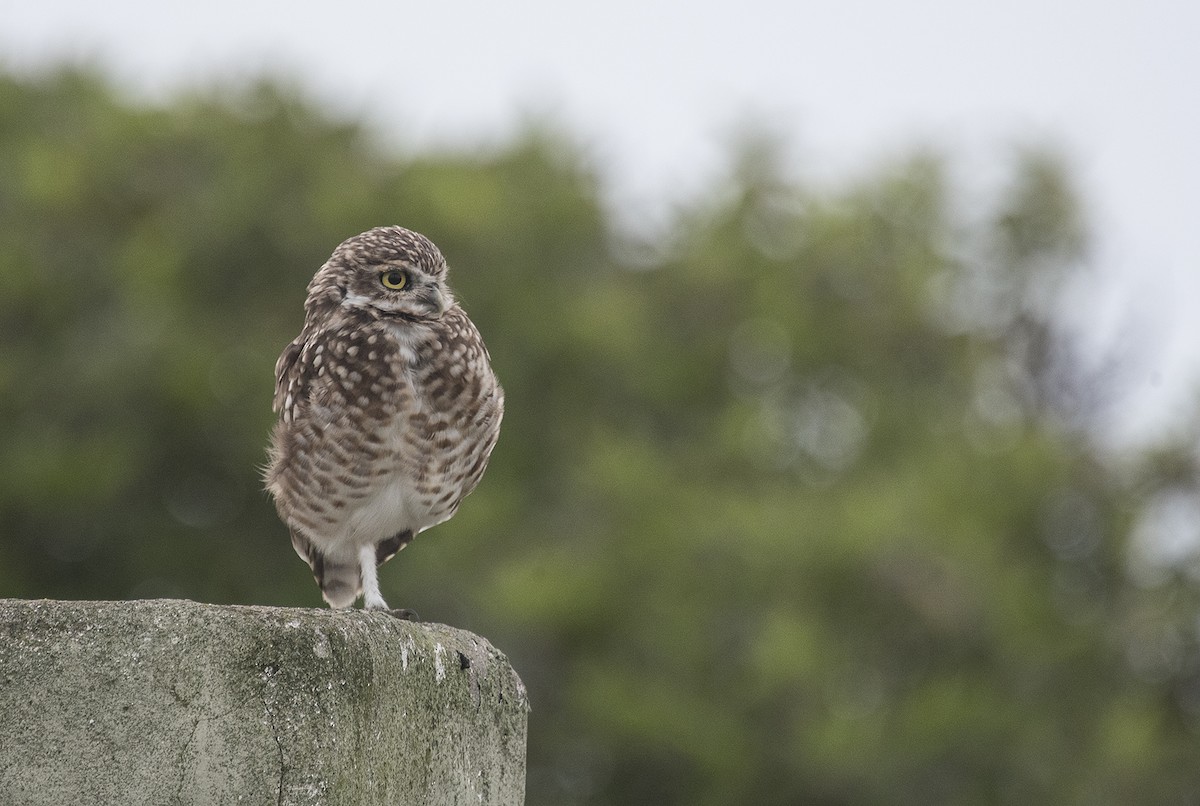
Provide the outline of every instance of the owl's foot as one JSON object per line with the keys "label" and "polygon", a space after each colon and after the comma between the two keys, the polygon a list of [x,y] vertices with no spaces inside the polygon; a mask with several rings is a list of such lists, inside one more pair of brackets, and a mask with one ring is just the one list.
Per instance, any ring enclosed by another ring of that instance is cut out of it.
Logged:
{"label": "owl's foot", "polygon": [[399,608],[390,608],[382,599],[378,599],[364,603],[363,612],[385,613],[398,619],[412,621],[416,622],[421,620],[418,615],[414,610]]}

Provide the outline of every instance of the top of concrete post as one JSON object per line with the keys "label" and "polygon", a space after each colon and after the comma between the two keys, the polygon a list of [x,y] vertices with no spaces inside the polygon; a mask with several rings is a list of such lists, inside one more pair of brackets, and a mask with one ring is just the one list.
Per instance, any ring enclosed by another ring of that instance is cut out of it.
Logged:
{"label": "top of concrete post", "polygon": [[0,789],[11,804],[287,804],[522,804],[528,705],[525,690],[506,658],[481,637],[442,625],[400,621],[388,615],[368,612],[205,605],[183,600],[92,602],[0,600]]}

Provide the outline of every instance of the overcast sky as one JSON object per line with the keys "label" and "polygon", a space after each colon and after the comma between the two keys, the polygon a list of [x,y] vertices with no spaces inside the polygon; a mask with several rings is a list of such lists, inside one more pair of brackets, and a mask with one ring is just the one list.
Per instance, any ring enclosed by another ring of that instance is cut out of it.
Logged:
{"label": "overcast sky", "polygon": [[1200,63],[1200,3],[1177,0],[1007,0],[1003,2],[850,0],[808,3],[777,0],[587,0],[507,0],[500,2],[342,0],[336,3],[130,0],[0,0],[0,64],[23,70],[70,57],[97,58],[129,87],[154,94],[213,76],[238,76],[266,70],[299,76],[321,98],[352,114],[372,117],[409,144],[465,142],[504,135],[527,110],[551,111],[591,146],[609,172],[613,199],[642,206],[699,187],[718,169],[729,123],[751,114],[791,138],[800,170],[829,178],[866,170],[881,158],[920,143],[942,147],[972,175],[986,179],[1012,143],[1044,138],[1068,150],[1097,228],[1099,275],[1096,298],[1083,311],[1103,337],[1113,334],[1114,311],[1131,304],[1147,321],[1147,361],[1129,377],[1141,391],[1123,426],[1147,434],[1182,411],[1200,377]]}

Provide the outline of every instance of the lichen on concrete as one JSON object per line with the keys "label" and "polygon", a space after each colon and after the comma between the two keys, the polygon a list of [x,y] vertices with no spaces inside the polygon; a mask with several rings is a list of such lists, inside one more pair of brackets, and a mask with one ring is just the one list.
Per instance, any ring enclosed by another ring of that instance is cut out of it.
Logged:
{"label": "lichen on concrete", "polygon": [[400,621],[382,613],[205,605],[187,601],[87,602],[0,600],[0,790],[11,804],[270,804],[355,804],[522,804],[528,705],[524,689],[505,657],[482,638],[442,625]]}

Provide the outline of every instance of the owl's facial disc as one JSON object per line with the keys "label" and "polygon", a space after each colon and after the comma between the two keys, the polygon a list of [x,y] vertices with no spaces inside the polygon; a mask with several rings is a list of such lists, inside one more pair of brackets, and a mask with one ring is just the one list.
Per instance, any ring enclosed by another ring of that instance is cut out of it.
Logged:
{"label": "owl's facial disc", "polygon": [[379,317],[412,320],[426,320],[439,318],[452,302],[447,292],[437,278],[404,266],[384,264],[366,268],[359,272],[347,289],[342,302],[343,306],[366,310]]}

